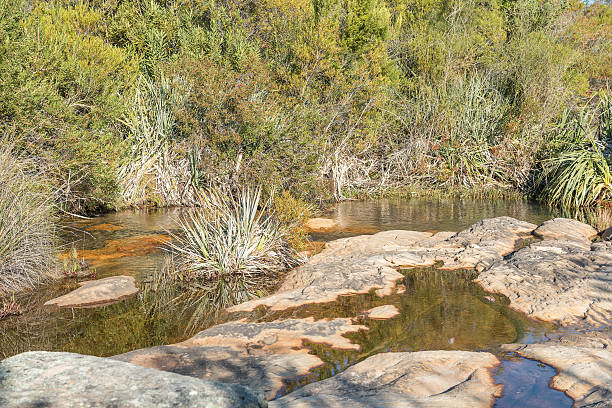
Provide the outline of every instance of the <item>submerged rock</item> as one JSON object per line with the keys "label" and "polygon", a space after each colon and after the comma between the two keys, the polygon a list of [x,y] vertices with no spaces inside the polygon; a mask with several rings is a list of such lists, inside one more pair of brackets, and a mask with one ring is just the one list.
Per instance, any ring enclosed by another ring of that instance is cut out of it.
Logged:
{"label": "submerged rock", "polygon": [[304,224],[304,228],[309,232],[328,232],[336,230],[340,226],[335,220],[326,218],[311,218]]}
{"label": "submerged rock", "polygon": [[313,368],[323,364],[322,360],[308,352],[302,342],[324,343],[334,348],[359,350],[360,346],[352,343],[341,335],[345,333],[357,331],[368,327],[351,324],[350,319],[319,320],[309,319],[293,319],[263,323],[233,322],[214,326],[181,343],[138,350],[113,357],[115,359],[132,363],[138,365],[216,381],[241,384],[263,389],[268,399],[273,398],[283,385],[283,380],[293,379],[306,374]]}
{"label": "submerged rock", "polygon": [[612,335],[609,331],[567,335],[545,343],[525,345],[505,345],[505,349],[515,351],[524,357],[537,360],[549,365],[556,369],[558,373],[551,381],[551,386],[565,393],[575,401],[573,407],[578,408],[597,408],[612,407],[612,353],[609,349],[612,345]]}
{"label": "submerged rock", "polygon": [[211,408],[236,407],[255,408],[268,406],[262,395],[242,386],[231,384],[222,384],[137,366],[114,360],[70,353],[28,352],[0,361],[0,406],[10,408],[116,407],[201,407]]}
{"label": "submerged rock", "polygon": [[53,299],[46,302],[44,306],[56,308],[77,308],[101,306],[115,303],[128,298],[136,294],[139,290],[135,282],[135,278],[131,276],[114,276],[107,278],[83,282],[79,288],[65,295]]}
{"label": "submerged rock", "polygon": [[502,294],[510,299],[510,307],[538,319],[557,322],[564,325],[582,323],[598,326],[612,324],[612,242],[602,242],[594,243],[591,248],[585,249],[582,243],[573,241],[558,241],[547,240],[534,243],[514,253],[507,259],[499,262],[480,274],[475,281],[487,291]]}
{"label": "submerged rock", "polygon": [[443,261],[443,269],[475,268],[482,269],[512,252],[520,241],[529,236],[536,226],[510,217],[500,217],[481,221],[470,228],[457,234],[453,232],[441,232],[434,235],[428,232],[404,231],[387,231],[374,234],[341,239],[328,243],[323,251],[309,259],[307,263],[289,273],[277,293],[270,296],[254,300],[229,308],[229,312],[250,311],[261,305],[268,306],[273,310],[281,310],[306,304],[330,302],[342,295],[366,293],[375,288],[377,295],[384,296],[392,293],[397,281],[404,277],[396,269],[403,266],[430,266]]}
{"label": "submerged rock", "polygon": [[500,363],[491,353],[458,351],[422,351],[410,353],[383,353],[370,357],[333,377],[319,382],[310,384],[279,399],[269,402],[271,408],[375,407],[387,408],[432,407],[475,408],[492,406],[495,396],[501,392],[501,386],[495,385],[488,370]]}

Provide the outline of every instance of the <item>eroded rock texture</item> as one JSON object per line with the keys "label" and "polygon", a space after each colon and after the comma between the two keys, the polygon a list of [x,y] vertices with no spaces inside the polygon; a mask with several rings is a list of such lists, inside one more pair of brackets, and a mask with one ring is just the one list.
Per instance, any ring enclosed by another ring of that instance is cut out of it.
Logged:
{"label": "eroded rock texture", "polygon": [[28,352],[0,361],[0,406],[8,408],[66,408],[79,407],[83,408],[96,407],[176,407],[229,408],[238,407],[253,408],[266,407],[267,403],[262,395],[248,388],[232,384],[221,384],[138,366],[114,360],[70,353]]}
{"label": "eroded rock texture", "polygon": [[509,298],[511,307],[532,317],[564,324],[587,324],[599,326],[612,324],[612,242],[597,242],[586,248],[581,242],[545,240],[530,245],[512,254],[508,259],[498,262],[480,274],[475,281],[488,291],[503,294]]}
{"label": "eroded rock texture", "polygon": [[441,232],[434,235],[427,232],[403,231],[387,231],[374,234],[341,239],[328,243],[324,250],[311,258],[306,264],[289,273],[278,292],[270,296],[250,301],[230,308],[231,312],[250,311],[261,305],[267,306],[274,310],[280,310],[311,303],[321,303],[333,301],[340,295],[367,293],[374,288],[380,297],[392,293],[395,283],[404,276],[395,269],[401,266],[430,266],[442,261],[444,269],[475,268],[482,269],[512,252],[520,241],[529,236],[536,226],[510,217],[499,217],[480,221],[468,229],[457,234],[452,232]]}
{"label": "eroded rock texture", "polygon": [[352,349],[359,349],[359,346],[352,343],[341,334],[368,328],[364,326],[352,325],[350,319],[317,320],[310,319],[293,319],[264,323],[233,322],[214,326],[181,343],[138,350],[113,357],[115,359],[128,362],[145,367],[153,368],[204,379],[246,385],[263,390],[267,398],[273,398],[283,385],[283,380],[292,379],[306,374],[313,368],[323,364],[322,360],[312,354],[302,345],[304,341],[326,344],[333,348]]}
{"label": "eroded rock texture", "polygon": [[352,407],[387,408],[433,407],[474,408],[493,406],[494,398],[500,391],[500,387],[494,384],[488,370],[500,363],[491,353],[456,351],[423,351],[411,353],[382,353],[371,357],[326,380],[310,384],[279,399],[270,402],[269,407],[274,408]]}

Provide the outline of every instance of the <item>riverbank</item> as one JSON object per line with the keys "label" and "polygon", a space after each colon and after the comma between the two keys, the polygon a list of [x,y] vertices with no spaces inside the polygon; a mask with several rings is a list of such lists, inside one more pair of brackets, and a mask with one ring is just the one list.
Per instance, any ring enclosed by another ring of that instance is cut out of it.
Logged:
{"label": "riverbank", "polygon": [[[545,235],[533,236],[537,241],[515,252],[536,229],[536,225],[506,218],[481,221],[459,233],[389,232],[334,241],[305,265],[289,274],[278,294],[236,307],[241,310],[251,309],[258,304],[266,304],[270,308],[241,316],[253,323],[214,327],[183,343],[130,353],[118,358],[137,364],[218,381],[241,382],[246,385],[261,384],[269,398],[286,394],[309,383],[331,377],[358,362],[385,351],[400,352],[419,350],[476,350],[476,355],[483,350],[495,351],[500,344],[526,341],[539,341],[559,329],[527,319],[507,308],[508,300],[504,296],[488,295],[470,282],[477,272],[456,272],[440,269],[474,267],[483,271],[481,275],[512,262],[512,257],[530,248],[555,247],[556,241]],[[317,391],[299,391],[288,399],[281,399],[283,406],[300,406],[309,395],[321,393],[336,401],[334,392],[343,390],[329,384]],[[479,386],[466,384],[459,389],[479,389],[486,407],[500,392],[487,377],[479,376]],[[371,320],[363,311],[386,304],[396,305],[400,315],[386,320]],[[610,325],[600,318],[608,312],[605,286],[599,296],[584,301],[595,306],[599,316],[598,325]],[[595,243],[592,250],[598,253],[604,263],[582,266],[588,275],[610,264],[611,251],[597,251],[603,244]],[[566,308],[560,308],[565,314],[555,322],[573,327],[581,314]],[[433,264],[429,269],[407,269],[398,274],[396,268],[417,258],[420,266]],[[427,396],[404,395],[399,399],[404,403],[421,399]],[[585,241],[592,239],[592,232],[578,237],[585,252]],[[485,358],[484,373],[499,363]],[[470,353],[453,357],[470,365]],[[554,239],[577,242],[575,233]],[[583,291],[583,296],[591,296],[596,287]],[[585,279],[575,275],[564,275],[563,279]],[[587,319],[583,323],[590,328],[596,321]],[[419,328],[418,321],[435,323]],[[355,400],[368,404],[357,392]],[[316,277],[320,271],[327,277],[319,281]],[[197,367],[209,367],[203,371],[192,371]],[[470,326],[476,331],[466,333]],[[402,394],[401,387],[393,393]],[[346,295],[358,292],[365,295]],[[253,338],[255,328],[259,334]]]}

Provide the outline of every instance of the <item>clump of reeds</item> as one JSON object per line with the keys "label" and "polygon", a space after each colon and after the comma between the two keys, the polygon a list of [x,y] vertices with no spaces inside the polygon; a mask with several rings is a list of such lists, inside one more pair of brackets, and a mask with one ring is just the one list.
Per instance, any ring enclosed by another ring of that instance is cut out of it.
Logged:
{"label": "clump of reeds", "polygon": [[0,147],[0,295],[34,287],[45,279],[56,275],[55,235],[53,197],[44,187],[44,184],[33,168],[32,163],[24,160],[18,160],[14,157],[10,147]]}
{"label": "clump of reeds", "polygon": [[168,271],[173,278],[189,289],[200,304],[207,304],[219,308],[224,308],[264,294],[266,290],[276,283],[279,272],[297,264],[297,256],[288,241],[289,227],[279,221],[266,203],[262,203],[260,190],[244,190],[235,197],[216,189],[212,189],[199,198],[199,206],[186,213],[179,221],[180,233],[172,234],[173,242],[168,246],[177,260]]}

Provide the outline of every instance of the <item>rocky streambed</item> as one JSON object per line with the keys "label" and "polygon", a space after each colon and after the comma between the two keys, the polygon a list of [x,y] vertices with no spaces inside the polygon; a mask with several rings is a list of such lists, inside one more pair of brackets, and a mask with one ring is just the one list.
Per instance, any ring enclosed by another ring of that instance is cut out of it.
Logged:
{"label": "rocky streambed", "polygon": [[[182,342],[132,351],[106,359],[67,353],[28,352],[0,361],[0,406],[150,406],[153,400],[156,406],[389,407],[490,407],[504,391],[492,375],[504,351],[546,363],[558,370],[550,385],[571,397],[577,407],[612,407],[612,364],[610,347],[612,318],[612,242],[597,240],[597,230],[576,221],[556,218],[538,226],[509,217],[485,219],[460,232],[423,232],[396,230],[335,240],[287,276],[277,293],[230,308],[234,320],[207,329]],[[407,340],[413,330],[420,338]]]}

